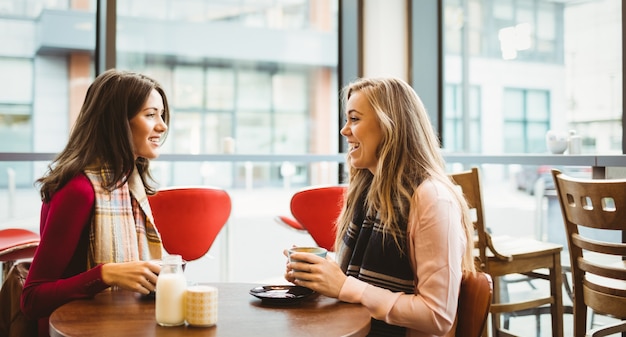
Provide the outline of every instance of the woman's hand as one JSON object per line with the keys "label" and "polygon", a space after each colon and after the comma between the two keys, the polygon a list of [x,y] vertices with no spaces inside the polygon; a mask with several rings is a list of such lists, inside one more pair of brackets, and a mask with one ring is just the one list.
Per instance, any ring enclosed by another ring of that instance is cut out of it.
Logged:
{"label": "woman's hand", "polygon": [[298,260],[298,262],[288,262],[285,277],[286,280],[300,286],[306,287],[328,297],[337,298],[342,287],[347,277],[336,262],[329,256],[323,258],[311,253],[291,253],[292,260]]}
{"label": "woman's hand", "polygon": [[114,263],[107,263],[102,266],[102,278],[103,282],[110,286],[116,286],[120,288],[141,293],[146,295],[155,290],[157,278],[161,268],[158,264],[147,261],[132,261],[134,262]]}
{"label": "woman's hand", "polygon": [[284,275],[284,277],[287,281],[291,283],[295,283],[295,277],[294,277],[290,267],[289,266],[290,263],[288,255],[288,251],[285,249],[283,252],[283,253],[287,258],[286,267],[286,271]]}

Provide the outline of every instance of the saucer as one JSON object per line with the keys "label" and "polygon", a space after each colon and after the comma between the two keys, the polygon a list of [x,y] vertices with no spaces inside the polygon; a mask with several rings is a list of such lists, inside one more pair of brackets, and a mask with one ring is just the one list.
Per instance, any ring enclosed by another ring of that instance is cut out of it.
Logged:
{"label": "saucer", "polygon": [[249,292],[250,294],[262,300],[263,303],[278,304],[288,304],[297,302],[306,297],[314,293],[314,291],[308,288],[299,286],[289,285],[268,285],[252,288]]}

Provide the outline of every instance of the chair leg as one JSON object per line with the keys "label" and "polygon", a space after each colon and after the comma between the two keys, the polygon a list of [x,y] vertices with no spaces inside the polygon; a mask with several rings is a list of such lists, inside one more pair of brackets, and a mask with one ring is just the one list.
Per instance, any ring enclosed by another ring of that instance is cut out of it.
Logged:
{"label": "chair leg", "polygon": [[590,313],[590,321],[589,326],[592,330],[594,328],[595,324],[595,311],[594,313],[593,309],[589,309]]}
{"label": "chair leg", "polygon": [[[501,284],[500,277],[494,277],[493,284],[493,296],[492,303],[501,303],[502,301],[501,296],[500,282]],[[500,313],[491,313],[492,332],[492,336],[496,337],[500,328]]]}
{"label": "chair leg", "polygon": [[[505,277],[501,277],[498,279],[499,287],[499,292],[500,296],[497,303],[505,302],[505,303],[510,301],[508,288],[508,284],[504,278]],[[503,321],[503,328],[505,329],[509,329],[510,327],[510,321],[512,314],[510,313],[503,313],[499,315]]]}
{"label": "chair leg", "polygon": [[574,336],[581,336],[586,333],[588,325],[587,326],[588,313],[587,308],[582,299],[577,300],[578,296],[575,296],[574,299],[576,301],[573,307],[574,307],[573,323],[574,327]]}
{"label": "chair leg", "polygon": [[553,256],[553,268],[550,268],[550,287],[551,295],[555,301],[551,305],[552,331],[552,336],[559,337],[563,337],[563,317],[562,280],[562,275],[560,253],[558,253]]}
{"label": "chair leg", "polygon": [[539,310],[536,312],[539,312],[535,315],[536,321],[536,337],[541,337],[541,330],[540,317]]}

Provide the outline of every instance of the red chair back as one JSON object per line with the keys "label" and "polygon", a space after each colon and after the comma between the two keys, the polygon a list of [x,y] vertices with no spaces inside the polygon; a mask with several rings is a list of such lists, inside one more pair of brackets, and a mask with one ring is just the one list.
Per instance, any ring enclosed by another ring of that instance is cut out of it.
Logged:
{"label": "red chair back", "polygon": [[322,247],[330,251],[334,251],[334,246],[336,231],[336,221],[342,209],[344,196],[347,187],[343,185],[336,185],[332,186],[325,186],[311,187],[297,192],[292,196],[290,205],[291,211],[294,217],[310,234],[318,246]]}
{"label": "red chair back", "polygon": [[165,250],[171,254],[180,254],[185,261],[193,261],[205,255],[212,245],[215,239],[228,220],[231,212],[231,198],[225,190],[211,187],[176,187],[160,190],[156,195],[148,196],[156,226],[160,232]]}
{"label": "red chair back", "polygon": [[25,259],[29,259],[33,257],[40,241],[40,234],[21,228],[9,228],[0,230],[0,261],[2,264],[2,275],[0,279],[0,284],[5,280],[8,273],[17,260]]}

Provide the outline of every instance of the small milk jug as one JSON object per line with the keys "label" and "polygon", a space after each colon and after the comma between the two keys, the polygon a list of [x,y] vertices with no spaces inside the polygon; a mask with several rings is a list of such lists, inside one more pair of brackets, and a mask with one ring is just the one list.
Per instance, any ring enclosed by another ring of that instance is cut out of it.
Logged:
{"label": "small milk jug", "polygon": [[171,255],[163,257],[162,261],[161,270],[157,280],[155,297],[156,305],[155,310],[156,322],[162,326],[178,326],[184,324],[185,320],[184,313],[184,297],[187,284],[182,268],[182,257],[179,255]]}

